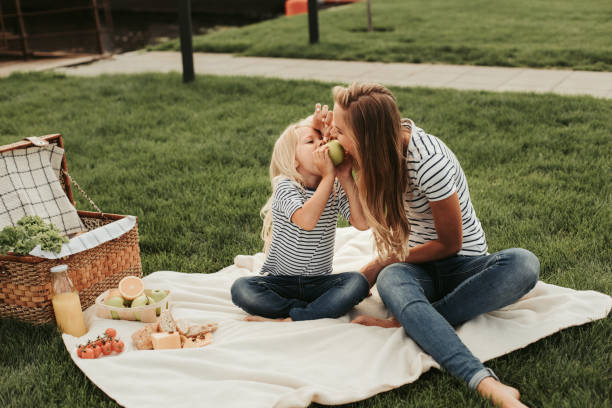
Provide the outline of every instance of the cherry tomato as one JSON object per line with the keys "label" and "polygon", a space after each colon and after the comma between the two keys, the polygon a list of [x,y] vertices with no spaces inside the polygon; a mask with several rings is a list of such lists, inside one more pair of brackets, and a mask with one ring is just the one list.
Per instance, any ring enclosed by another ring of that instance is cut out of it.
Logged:
{"label": "cherry tomato", "polygon": [[114,339],[112,343],[112,347],[114,352],[120,353],[122,352],[124,348],[124,344],[123,341],[116,339]]}
{"label": "cherry tomato", "polygon": [[105,341],[101,347],[102,353],[105,355],[110,355],[112,352],[113,351],[111,341]]}
{"label": "cherry tomato", "polygon": [[103,340],[99,335],[94,342],[93,340],[93,344],[99,347],[101,347],[103,343]]}
{"label": "cherry tomato", "polygon": [[109,328],[107,329],[106,329],[105,333],[108,337],[112,338],[116,337],[117,333],[115,329],[113,328]]}
{"label": "cherry tomato", "polygon": [[102,348],[96,344],[95,343],[92,347],[92,348],[94,352],[94,358],[99,358],[102,353]]}
{"label": "cherry tomato", "polygon": [[77,355],[79,358],[83,358],[82,357],[83,346],[81,345],[80,344],[77,348]]}
{"label": "cherry tomato", "polygon": [[83,349],[81,353],[81,358],[86,359],[91,359],[95,358],[95,354],[92,348],[91,347],[87,347]]}

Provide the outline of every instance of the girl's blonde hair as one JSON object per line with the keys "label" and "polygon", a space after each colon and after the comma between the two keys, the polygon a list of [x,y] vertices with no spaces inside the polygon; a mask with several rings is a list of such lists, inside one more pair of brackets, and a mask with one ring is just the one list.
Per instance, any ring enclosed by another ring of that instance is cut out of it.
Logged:
{"label": "girl's blonde hair", "polygon": [[346,123],[352,132],[355,149],[354,166],[359,194],[367,220],[372,229],[377,252],[384,259],[396,254],[401,260],[407,258],[409,251],[408,244],[410,232],[410,225],[404,207],[404,193],[409,182],[407,174],[404,150],[405,145],[401,132],[401,116],[395,99],[391,92],[382,85],[354,83],[347,88],[338,86],[333,88],[334,102],[346,112]]}
{"label": "girl's blonde hair", "polygon": [[277,185],[281,180],[288,178],[303,187],[304,182],[303,178],[297,170],[296,153],[296,148],[298,140],[298,129],[304,127],[312,127],[312,116],[287,126],[275,143],[270,164],[269,173],[272,189],[272,194],[266,203],[261,209],[260,214],[263,221],[263,225],[261,233],[261,237],[264,242],[264,251],[267,255],[272,239],[272,204]]}

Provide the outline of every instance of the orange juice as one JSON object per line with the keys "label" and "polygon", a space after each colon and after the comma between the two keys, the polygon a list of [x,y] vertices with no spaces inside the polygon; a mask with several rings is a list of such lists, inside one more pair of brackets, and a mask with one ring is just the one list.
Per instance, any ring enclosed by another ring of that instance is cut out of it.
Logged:
{"label": "orange juice", "polygon": [[77,337],[83,336],[87,331],[81,307],[79,296],[77,291],[54,294],[52,301],[57,324],[62,332]]}

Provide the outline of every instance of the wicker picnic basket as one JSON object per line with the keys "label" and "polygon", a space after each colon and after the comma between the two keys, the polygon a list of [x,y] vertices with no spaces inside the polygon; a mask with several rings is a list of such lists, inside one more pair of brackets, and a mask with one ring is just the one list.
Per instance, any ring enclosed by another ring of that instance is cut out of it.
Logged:
{"label": "wicker picnic basket", "polygon": [[[94,304],[97,297],[106,290],[116,287],[121,279],[127,275],[142,277],[137,222],[132,229],[120,237],[104,243],[94,248],[60,259],[48,259],[31,256],[0,255],[0,317],[9,317],[36,324],[48,323],[55,320],[52,305],[52,280],[50,268],[59,264],[67,264],[69,275],[75,287],[79,292],[82,310]],[[125,217],[124,215],[108,214],[100,212],[76,211],[88,231]],[[0,153],[16,149],[31,147],[40,140],[55,144],[63,148],[62,138],[60,134],[53,134],[27,141],[23,141],[0,147]],[[62,176],[60,180],[70,202],[75,205],[70,185],[65,155],[61,162]]]}

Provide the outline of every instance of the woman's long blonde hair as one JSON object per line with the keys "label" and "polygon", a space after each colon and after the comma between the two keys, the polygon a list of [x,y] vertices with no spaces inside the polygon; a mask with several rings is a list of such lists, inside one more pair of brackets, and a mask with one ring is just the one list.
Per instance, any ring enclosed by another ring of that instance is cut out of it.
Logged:
{"label": "woman's long blonde hair", "polygon": [[404,194],[409,181],[407,174],[404,150],[405,145],[401,132],[401,116],[395,99],[391,92],[382,85],[354,83],[347,88],[338,86],[333,88],[334,102],[346,112],[346,123],[352,132],[355,149],[354,165],[359,196],[368,222],[372,230],[378,254],[384,259],[396,254],[402,260],[407,258],[409,251],[408,243],[410,232],[410,225],[404,206]]}
{"label": "woman's long blonde hair", "polygon": [[261,208],[260,214],[263,221],[263,226],[261,232],[261,237],[264,242],[264,251],[267,255],[272,239],[272,204],[277,185],[281,180],[288,178],[303,187],[304,182],[303,178],[297,170],[296,153],[296,148],[298,140],[298,129],[302,127],[312,127],[312,116],[311,116],[288,126],[277,140],[274,146],[269,171],[269,175],[272,188],[272,193],[265,205]]}

